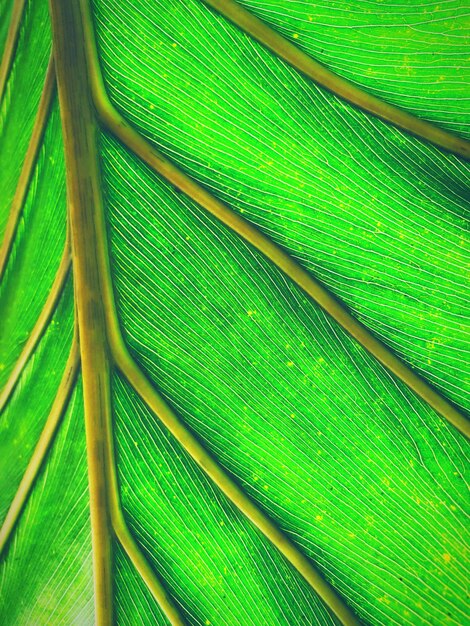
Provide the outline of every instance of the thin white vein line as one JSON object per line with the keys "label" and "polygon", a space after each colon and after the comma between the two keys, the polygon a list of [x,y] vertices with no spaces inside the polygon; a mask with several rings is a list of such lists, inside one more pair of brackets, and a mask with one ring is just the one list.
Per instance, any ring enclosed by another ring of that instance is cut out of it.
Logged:
{"label": "thin white vein line", "polygon": [[69,245],[67,236],[62,258],[49,294],[37,320],[20,354],[5,385],[0,394],[0,414],[4,409],[14,390],[24,368],[26,364],[29,360],[39,341],[43,335],[52,316],[65,286],[71,264],[71,259]]}
{"label": "thin white vein line", "polygon": [[66,409],[74,386],[79,366],[79,348],[76,336],[74,336],[69,356],[55,397],[49,414],[30,460],[24,473],[17,491],[10,506],[0,532],[0,555],[1,555],[10,537],[19,518],[43,463],[53,442]]}
{"label": "thin white vein line", "polygon": [[3,98],[4,92],[8,76],[13,60],[18,40],[24,9],[26,4],[26,0],[14,0],[12,10],[10,22],[0,67],[0,102]]}
{"label": "thin white vein line", "polygon": [[31,179],[37,159],[48,117],[55,86],[55,75],[53,54],[51,53],[43,87],[29,143],[11,206],[5,231],[0,251],[0,281],[4,274],[19,222]]}

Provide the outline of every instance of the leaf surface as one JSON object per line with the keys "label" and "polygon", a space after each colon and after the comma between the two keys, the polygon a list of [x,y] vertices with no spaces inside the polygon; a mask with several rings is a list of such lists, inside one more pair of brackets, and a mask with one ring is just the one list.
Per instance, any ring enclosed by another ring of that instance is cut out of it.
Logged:
{"label": "leaf surface", "polygon": [[315,87],[220,17],[209,12],[200,1],[174,5],[155,3],[142,14],[139,2],[126,4],[98,2],[98,25],[104,69],[109,73],[109,91],[128,118],[160,147],[230,205],[279,242],[326,284],[357,313],[360,319],[454,399],[468,409],[468,343],[470,335],[465,293],[468,282],[468,250],[465,244],[469,166],[367,116]]}
{"label": "leaf surface", "polygon": [[468,7],[461,1],[415,3],[404,0],[391,3],[369,1],[358,3],[347,0],[333,3],[274,0],[243,0],[242,4],[274,26],[298,45],[340,74],[360,84],[386,100],[411,110],[420,116],[434,121],[467,137],[469,133],[468,93],[469,68],[466,47],[470,26]]}
{"label": "leaf surface", "polygon": [[[393,352],[462,413],[469,405],[468,339],[468,163],[357,108],[315,84],[203,2],[95,0],[90,7],[100,65],[111,104],[148,143],[140,157],[99,98],[86,2],[67,5],[51,0],[52,29],[44,0],[29,0],[23,10],[1,104],[1,223],[9,241],[0,288],[2,327],[0,335],[0,515],[4,524],[0,534],[0,622],[7,624],[319,624],[463,624],[467,618],[468,542],[468,439],[390,371],[279,266],[151,166],[157,149],[211,194],[277,244],[324,286]],[[467,122],[460,98],[459,43],[436,26],[441,19],[460,35],[467,27],[457,3],[448,3],[428,21],[421,7],[407,4],[409,16],[391,12],[383,23],[376,13],[338,3],[334,14],[312,2],[242,2],[309,53],[383,98],[465,136]],[[52,30],[60,97],[53,90],[29,174],[25,176],[51,51]],[[10,208],[22,184],[24,197],[13,230]],[[443,52],[434,64],[429,57],[440,43]],[[68,272],[70,239],[72,243],[72,271]],[[78,373],[77,341],[83,369]],[[76,59],[73,75],[66,59]]]}

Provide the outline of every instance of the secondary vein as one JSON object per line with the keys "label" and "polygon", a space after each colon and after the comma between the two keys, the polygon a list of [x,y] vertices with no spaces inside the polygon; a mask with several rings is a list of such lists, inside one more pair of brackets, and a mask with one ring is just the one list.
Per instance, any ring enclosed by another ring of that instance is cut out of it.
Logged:
{"label": "secondary vein", "polygon": [[111,521],[114,532],[118,540],[137,571],[140,575],[172,626],[185,626],[186,623],[163,584],[156,575],[130,530],[125,519],[121,503],[114,447],[113,428],[110,412],[109,415],[106,437],[107,455],[108,490]]}
{"label": "secondary vein", "polygon": [[91,17],[88,11],[85,23],[85,42],[93,100],[99,117],[104,126],[157,173],[253,246],[274,264],[318,304],[374,357],[438,413],[468,438],[470,438],[470,420],[438,391],[419,375],[350,313],[348,307],[317,279],[297,262],[279,245],[197,182],[158,150],[137,131],[130,124],[116,109],[108,96],[101,71]]}
{"label": "secondary vein", "polygon": [[20,517],[22,511],[31,493],[32,488],[44,461],[58,431],[59,426],[67,408],[68,404],[76,379],[79,367],[79,348],[76,334],[72,341],[72,345],[65,369],[49,414],[33,453],[10,506],[0,532],[0,556],[7,544]]}
{"label": "secondary vein", "polygon": [[59,266],[48,296],[39,316],[9,377],[3,389],[0,394],[0,413],[2,412],[11,396],[25,367],[44,333],[55,310],[66,283],[71,264],[70,251],[69,243],[67,239]]}
{"label": "secondary vein", "polygon": [[326,580],[313,564],[276,524],[260,508],[210,454],[189,429],[172,410],[145,375],[131,356],[122,338],[119,342],[111,345],[114,358],[119,369],[142,399],[211,480],[227,497],[266,537],[304,578],[312,588],[345,626],[360,626],[360,622],[352,610],[338,593]]}
{"label": "secondary vein", "polygon": [[55,76],[53,54],[51,54],[49,61],[42,92],[30,140],[25,156],[15,192],[10,209],[9,215],[4,236],[0,250],[0,280],[2,279],[13,243],[27,193],[47,122],[55,86]]}
{"label": "secondary vein", "polygon": [[26,0],[14,0],[12,10],[9,27],[6,40],[3,54],[0,66],[0,103],[3,98],[5,88],[8,76],[13,60],[18,40],[24,9],[26,4]]}
{"label": "secondary vein", "polygon": [[389,103],[367,92],[348,80],[341,77],[333,72],[304,52],[298,47],[243,7],[235,0],[201,0],[263,45],[303,74],[341,98],[362,109],[418,137],[466,159],[470,159],[470,142],[458,136]]}
{"label": "secondary vein", "polygon": [[95,102],[103,122],[108,129],[157,173],[261,252],[267,258],[300,287],[371,354],[383,365],[403,382],[442,416],[470,439],[470,421],[442,395],[411,369],[401,358],[396,355],[349,312],[348,308],[321,283],[277,244],[193,179],[156,149],[121,116],[102,93],[95,93]]}

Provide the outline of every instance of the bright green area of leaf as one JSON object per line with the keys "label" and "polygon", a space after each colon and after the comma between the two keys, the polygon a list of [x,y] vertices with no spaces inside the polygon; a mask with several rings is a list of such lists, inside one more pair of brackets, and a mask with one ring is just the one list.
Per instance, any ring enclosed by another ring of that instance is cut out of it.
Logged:
{"label": "bright green area of leaf", "polygon": [[73,306],[72,285],[69,284],[50,324],[36,351],[24,370],[13,395],[2,414],[0,422],[0,448],[3,452],[0,456],[0,519],[3,520],[20,482],[48,415],[64,371],[71,344],[73,320]]}
{"label": "bright green area of leaf", "polygon": [[86,625],[93,623],[91,552],[85,442],[81,386],[78,385],[47,464],[39,477],[34,491],[27,505],[9,550],[8,557],[2,567],[0,603],[0,614],[3,624],[10,626],[75,624]]}
{"label": "bright green area of leaf", "polygon": [[115,557],[115,601],[116,623],[122,626],[133,626],[137,623],[143,626],[151,625],[154,626],[168,626],[169,623],[149,591],[142,579],[132,566],[121,547],[116,544]]}
{"label": "bright green area of leaf", "polygon": [[189,623],[231,625],[279,624],[297,626],[305,624],[327,626],[335,623],[299,574],[293,570],[261,534],[253,529],[249,523],[205,476],[195,463],[161,426],[139,400],[121,381],[117,380],[115,387],[116,432],[124,508],[128,511],[132,527],[155,567],[184,608]]}
{"label": "bright green area of leaf", "polygon": [[356,110],[311,84],[196,0],[180,3],[162,2],[146,3],[143,11],[140,2],[121,3],[98,0],[97,5],[101,49],[110,91],[122,111],[152,140],[215,193],[285,247],[350,306],[363,322],[455,401],[469,408],[470,382],[468,288],[470,260],[467,234],[469,182],[469,166]]}
{"label": "bright green area of leaf", "polygon": [[468,3],[464,0],[417,2],[413,0],[396,0],[392,3],[381,0],[336,0],[332,2],[292,0],[241,0],[241,4],[271,25],[297,45],[337,73],[362,86],[375,95],[462,135],[470,136],[470,58],[468,47],[470,32],[470,15]]}
{"label": "bright green area of leaf", "polygon": [[30,137],[38,104],[41,94],[51,47],[51,39],[47,0],[28,0],[12,68],[6,85],[5,94],[0,107],[0,232],[0,237],[2,237],[16,186]]}
{"label": "bright green area of leaf", "polygon": [[0,386],[5,383],[44,305],[56,275],[64,248],[66,227],[65,220],[65,180],[63,150],[61,139],[60,116],[57,103],[51,114],[36,168],[33,176],[12,250],[3,280],[0,285],[0,303],[3,321],[0,336]]}
{"label": "bright green area of leaf", "polygon": [[[465,621],[468,530],[468,442],[370,357],[279,271],[225,227],[166,184],[113,139],[103,135],[100,149],[113,278],[123,331],[133,354],[176,411],[243,487],[312,560],[368,625],[460,625]],[[95,1],[102,59],[112,98],[140,130],[216,194],[274,238],[346,301],[361,319],[453,399],[468,406],[468,307],[466,230],[469,171],[466,164],[351,108],[313,85],[197,1],[119,2]],[[302,578],[216,488],[119,375],[113,378],[113,412],[119,481],[124,512],[136,540],[191,625],[295,625],[336,623]],[[78,383],[59,433],[0,563],[0,622],[19,626],[93,623],[93,597],[82,392]],[[65,232],[64,169],[59,114],[54,104],[0,294],[2,326],[0,336],[1,381],[6,380],[49,292],[63,248]],[[0,420],[0,509],[2,520],[33,450],[63,372],[72,334],[72,288],[70,284]],[[1,216],[4,223],[29,138],[51,45],[45,0],[28,2],[18,49],[0,119]],[[115,622],[120,625],[168,623],[122,548],[114,546]],[[397,102],[433,119],[435,109],[418,84],[414,100],[399,67],[387,74],[383,57],[404,54],[403,43],[379,35],[384,47],[376,59],[382,92],[397,98]],[[355,19],[363,4],[347,20],[355,27],[350,46],[369,54]],[[294,15],[308,5],[289,1],[281,25],[288,34]],[[411,42],[425,59],[435,39],[422,33]],[[280,17],[266,11],[276,0],[249,1],[273,23]],[[443,123],[464,124],[460,101]],[[451,67],[442,88],[458,93]],[[336,69],[355,66],[345,54]],[[425,72],[431,82],[435,69],[426,61]],[[332,38],[329,63],[340,40]],[[301,46],[314,41],[299,33]],[[353,77],[362,82],[359,64]]]}
{"label": "bright green area of leaf", "polygon": [[[462,476],[468,451],[467,442],[405,388],[396,382],[361,348],[256,253],[190,202],[184,200],[113,143],[104,143],[104,179],[110,214],[113,270],[123,324],[131,346],[155,382],[186,421],[253,496],[306,551],[369,623],[415,623],[418,618],[429,623],[460,623],[465,611],[462,582],[468,567],[461,550],[465,526],[466,488]],[[128,471],[138,472],[134,454],[123,466],[124,503],[133,496],[140,524],[156,525],[148,498],[136,492],[139,478],[129,481]],[[140,434],[128,431],[122,441],[134,442],[145,460],[154,459],[163,443],[148,451],[147,434],[142,427]],[[174,492],[155,479],[165,494]]]}

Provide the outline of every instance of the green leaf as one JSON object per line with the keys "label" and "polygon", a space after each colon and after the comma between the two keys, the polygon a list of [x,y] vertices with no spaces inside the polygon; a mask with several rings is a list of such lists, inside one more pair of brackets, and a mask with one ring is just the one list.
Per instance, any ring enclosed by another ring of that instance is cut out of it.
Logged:
{"label": "green leaf", "polygon": [[[464,624],[467,615],[468,531],[467,461],[469,428],[468,203],[468,115],[461,92],[469,66],[459,40],[468,24],[458,1],[438,5],[396,4],[384,17],[377,5],[269,0],[95,1],[17,0],[0,4],[0,17],[12,16],[8,32],[0,31],[5,51],[0,72],[1,202],[0,302],[2,321],[0,336],[0,621],[6,625],[93,624],[319,624]],[[362,87],[346,100],[341,75]],[[338,74],[323,74],[316,58]]]}
{"label": "green leaf", "polygon": [[240,0],[242,4],[273,26],[307,52],[341,75],[365,87],[370,92],[392,103],[405,108],[420,116],[435,122],[468,138],[470,119],[467,87],[470,77],[466,42],[470,33],[470,18],[467,7],[461,1],[419,3],[402,0],[393,3],[373,2],[356,3],[349,0],[340,0],[332,6],[313,0],[306,2],[295,0]]}

